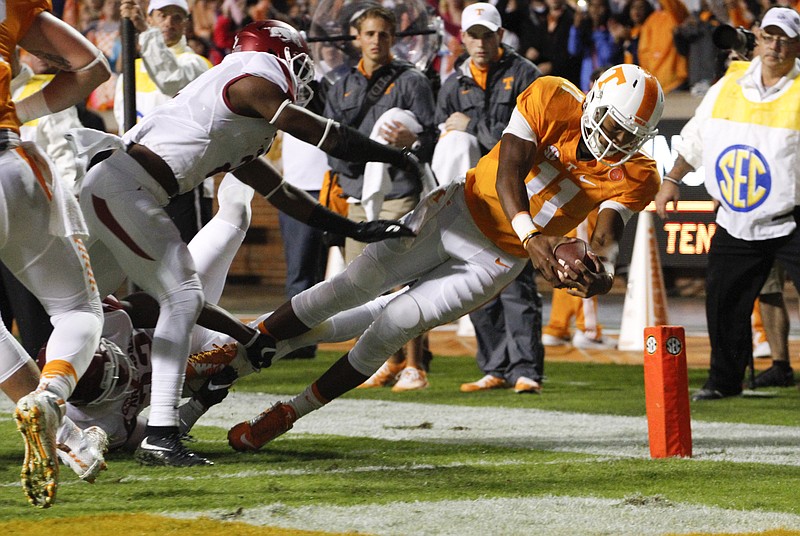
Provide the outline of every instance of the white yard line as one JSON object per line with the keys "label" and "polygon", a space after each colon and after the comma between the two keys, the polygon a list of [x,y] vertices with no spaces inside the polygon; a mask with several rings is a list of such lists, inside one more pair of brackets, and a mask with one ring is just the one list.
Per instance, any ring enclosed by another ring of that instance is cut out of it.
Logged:
{"label": "white yard line", "polygon": [[[366,400],[345,400],[339,400],[299,420],[288,434],[324,434],[392,440],[411,440],[444,443],[477,443],[620,457],[648,458],[649,454],[646,418],[490,407],[474,407]],[[800,427],[720,423],[693,421],[692,426],[694,459],[702,460],[763,463],[781,465],[800,465]],[[282,397],[268,394],[231,393],[221,405],[215,407],[200,420],[199,424],[228,428],[236,423],[253,417]]]}
{"label": "white yard line", "polygon": [[208,517],[251,524],[310,530],[345,532],[350,531],[384,536],[397,535],[415,535],[462,536],[466,534],[567,536],[586,535],[642,536],[696,532],[717,533],[757,532],[775,528],[800,529],[800,516],[760,511],[741,511],[671,502],[658,498],[633,497],[626,500],[615,500],[584,497],[561,497],[547,496],[538,498],[483,499],[360,505],[348,507],[338,506],[312,506],[292,507],[276,503],[257,508],[249,508],[235,513],[218,511],[188,512],[168,515],[183,518]]}
{"label": "white yard line", "polygon": [[[695,532],[718,533],[755,532],[779,528],[800,531],[800,515],[758,511],[742,511],[673,502],[657,497],[632,497],[620,500],[549,496],[535,497],[373,504],[349,507],[317,505],[291,507],[278,502],[236,512],[214,510],[168,514],[186,518],[209,517],[258,525],[337,532],[356,531],[379,535],[453,535],[476,534],[565,536],[570,535],[657,535]],[[300,440],[308,433],[402,441],[411,440],[449,444],[486,444],[598,455],[581,463],[601,463],[622,457],[649,458],[646,418],[490,407],[473,407],[366,400],[339,400],[301,419],[282,441]],[[800,429],[795,427],[699,422],[693,422],[694,453],[697,460],[800,465]],[[201,419],[199,424],[226,429],[282,398],[276,395],[235,392]],[[426,464],[351,467],[348,472],[374,473],[378,479],[394,471],[426,471],[479,465],[496,466],[519,462],[508,460],[489,462],[458,462],[433,466]],[[211,475],[218,479],[312,474],[315,470],[267,469]],[[130,480],[197,479],[195,475],[169,475],[125,477]],[[7,400],[0,400],[0,412],[10,413],[12,406]]]}

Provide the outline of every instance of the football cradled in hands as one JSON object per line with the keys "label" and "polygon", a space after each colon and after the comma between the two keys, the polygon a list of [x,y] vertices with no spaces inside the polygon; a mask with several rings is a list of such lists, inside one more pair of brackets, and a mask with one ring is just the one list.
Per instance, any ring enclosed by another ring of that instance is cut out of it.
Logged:
{"label": "football cradled in hands", "polygon": [[[593,259],[588,255],[589,249],[588,245],[585,241],[576,238],[566,242],[564,242],[556,246],[553,251],[554,256],[560,265],[570,267],[576,272],[580,274],[580,270],[574,262],[580,260],[591,272],[597,272],[597,268]],[[583,277],[579,277],[577,281],[583,283],[585,282]]]}

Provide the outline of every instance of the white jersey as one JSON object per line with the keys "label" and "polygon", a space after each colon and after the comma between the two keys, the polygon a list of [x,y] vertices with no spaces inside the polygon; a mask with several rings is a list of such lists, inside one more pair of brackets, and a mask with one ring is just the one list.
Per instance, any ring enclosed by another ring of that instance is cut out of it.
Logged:
{"label": "white jersey", "polygon": [[116,400],[110,400],[94,405],[81,405],[67,404],[67,415],[82,428],[95,425],[99,426],[105,430],[109,439],[109,448],[114,449],[124,445],[136,427],[138,415],[150,404],[150,396],[152,369],[151,362],[152,330],[135,329],[127,313],[123,310],[114,306],[113,302],[103,301],[104,321],[102,337],[115,343],[128,357],[130,361],[129,373],[131,378],[129,387],[122,397]]}
{"label": "white jersey", "polygon": [[293,74],[271,54],[260,52],[238,52],[226,56],[222,62],[190,83],[170,101],[154,109],[123,137],[125,143],[133,142],[146,146],[163,158],[172,170],[179,184],[179,194],[194,188],[207,177],[223,171],[232,171],[268,151],[277,131],[276,127],[263,118],[252,118],[236,114],[229,108],[227,100],[227,87],[238,79],[247,76],[258,76],[274,83],[289,95],[296,95],[296,81]]}

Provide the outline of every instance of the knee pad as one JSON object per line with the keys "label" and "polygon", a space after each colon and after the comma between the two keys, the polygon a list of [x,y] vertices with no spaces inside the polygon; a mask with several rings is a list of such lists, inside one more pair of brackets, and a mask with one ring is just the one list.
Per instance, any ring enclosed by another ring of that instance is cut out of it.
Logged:
{"label": "knee pad", "polygon": [[352,366],[362,374],[370,375],[376,371],[388,357],[398,350],[407,342],[428,329],[420,306],[412,297],[406,294],[401,294],[391,301],[383,311],[357,342],[349,354],[348,358]]}

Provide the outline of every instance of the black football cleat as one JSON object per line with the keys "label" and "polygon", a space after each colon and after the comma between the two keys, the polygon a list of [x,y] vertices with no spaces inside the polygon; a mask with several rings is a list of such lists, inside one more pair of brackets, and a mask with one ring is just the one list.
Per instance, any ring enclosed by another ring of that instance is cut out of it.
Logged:
{"label": "black football cleat", "polygon": [[141,465],[154,466],[185,467],[207,465],[214,465],[211,461],[192,452],[183,445],[180,434],[176,433],[165,436],[148,435],[144,438],[134,453],[134,457]]}

